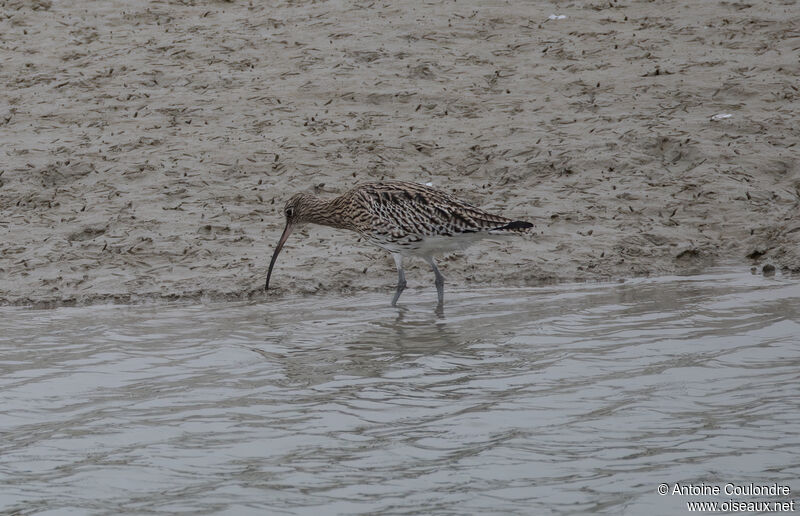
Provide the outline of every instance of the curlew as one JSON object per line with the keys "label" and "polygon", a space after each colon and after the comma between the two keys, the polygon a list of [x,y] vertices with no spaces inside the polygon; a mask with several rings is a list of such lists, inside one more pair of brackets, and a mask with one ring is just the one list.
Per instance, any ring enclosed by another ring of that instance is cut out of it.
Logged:
{"label": "curlew", "polygon": [[437,189],[411,182],[386,181],[360,185],[336,198],[325,199],[306,193],[299,193],[290,198],[284,208],[286,224],[270,262],[265,288],[269,288],[270,278],[277,258],[288,237],[296,227],[311,223],[357,232],[367,241],[390,252],[394,258],[398,272],[398,283],[390,305],[395,306],[406,285],[402,258],[412,256],[422,257],[432,268],[435,276],[439,307],[443,305],[443,291],[444,279],[434,260],[434,255],[461,250],[485,236],[524,232],[534,225],[528,222],[519,221],[488,213]]}

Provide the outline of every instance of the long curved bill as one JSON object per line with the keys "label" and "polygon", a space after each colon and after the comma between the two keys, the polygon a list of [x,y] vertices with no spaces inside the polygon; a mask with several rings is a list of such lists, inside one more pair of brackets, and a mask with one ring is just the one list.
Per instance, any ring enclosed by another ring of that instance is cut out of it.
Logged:
{"label": "long curved bill", "polygon": [[294,227],[288,220],[286,226],[274,252],[269,266],[268,273],[265,286],[265,290],[268,290],[269,286],[270,278],[277,258],[283,246],[294,228]]}

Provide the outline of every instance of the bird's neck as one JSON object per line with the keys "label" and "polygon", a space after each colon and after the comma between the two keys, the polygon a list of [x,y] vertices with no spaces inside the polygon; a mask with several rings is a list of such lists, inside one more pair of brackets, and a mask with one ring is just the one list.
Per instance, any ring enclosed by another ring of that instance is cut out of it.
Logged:
{"label": "bird's neck", "polygon": [[305,218],[307,222],[342,229],[351,229],[352,224],[348,213],[341,197],[329,199],[315,198],[313,204],[307,211]]}

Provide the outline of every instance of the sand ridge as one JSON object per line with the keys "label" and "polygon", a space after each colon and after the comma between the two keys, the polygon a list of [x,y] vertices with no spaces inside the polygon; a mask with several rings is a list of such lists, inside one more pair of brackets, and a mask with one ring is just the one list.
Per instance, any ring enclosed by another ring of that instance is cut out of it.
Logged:
{"label": "sand ridge", "polygon": [[[537,224],[530,237],[481,244],[440,262],[450,285],[528,285],[551,279],[602,279],[698,270],[716,263],[772,264],[800,271],[799,67],[800,9],[793,1],[740,2],[636,1],[572,2],[433,1],[427,2],[108,2],[4,1],[0,7],[0,303],[49,305],[162,298],[270,299],[288,293],[390,289],[396,279],[391,256],[336,230],[309,227],[291,237],[277,264],[271,294],[261,292],[268,261],[284,223],[279,209],[294,192],[310,188],[322,195],[336,195],[360,182],[390,178],[432,183],[481,207]],[[424,263],[409,264],[408,285],[433,289],[431,274]]]}

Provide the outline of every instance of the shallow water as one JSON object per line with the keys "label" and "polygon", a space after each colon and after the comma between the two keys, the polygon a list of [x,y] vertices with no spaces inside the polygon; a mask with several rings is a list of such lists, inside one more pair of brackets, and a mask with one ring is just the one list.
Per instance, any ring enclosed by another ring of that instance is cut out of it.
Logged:
{"label": "shallow water", "polygon": [[[403,309],[388,308],[389,292],[340,298],[300,298],[265,304],[64,308],[46,311],[0,309],[0,511],[51,514],[185,513],[244,514],[523,514],[578,513],[673,514],[686,512],[687,500],[794,500],[800,487],[800,282],[728,272],[713,275],[490,291],[448,291],[444,315],[434,313],[434,289],[405,292]],[[725,482],[789,485],[790,497],[658,496],[657,485],[677,482],[724,486]]]}

